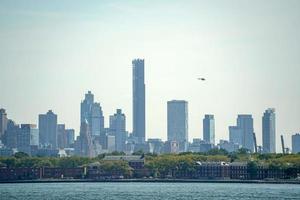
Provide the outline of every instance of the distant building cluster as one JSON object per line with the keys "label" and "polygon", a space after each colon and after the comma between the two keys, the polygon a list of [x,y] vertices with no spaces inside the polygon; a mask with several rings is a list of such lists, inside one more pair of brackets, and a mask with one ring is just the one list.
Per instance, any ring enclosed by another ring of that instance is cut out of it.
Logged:
{"label": "distant building cluster", "polygon": [[[100,103],[95,101],[92,92],[88,91],[80,105],[80,132],[75,139],[75,130],[66,128],[66,124],[58,124],[58,116],[51,110],[44,114],[38,115],[38,125],[34,124],[18,124],[8,118],[5,109],[0,109],[0,156],[7,156],[12,155],[16,152],[23,152],[30,155],[49,156],[68,156],[75,155],[89,157],[94,157],[100,154],[109,153],[116,151],[128,154],[139,151],[159,154],[163,153],[196,152],[206,152],[215,148],[224,149],[230,152],[243,148],[250,152],[265,153],[275,153],[276,149],[276,122],[275,109],[271,108],[266,110],[263,114],[262,119],[262,146],[257,145],[256,135],[254,131],[252,115],[246,114],[240,114],[237,116],[236,125],[229,126],[229,140],[221,140],[216,145],[215,136],[215,118],[213,114],[205,114],[203,120],[203,139],[198,138],[194,138],[192,143],[189,142],[188,127],[188,102],[184,100],[172,100],[167,102],[167,142],[157,138],[150,138],[146,141],[146,113],[144,68],[145,64],[143,59],[136,59],[132,61],[132,87],[133,129],[131,133],[126,130],[126,116],[121,109],[116,109],[116,112],[109,117],[109,127],[105,127],[103,111]],[[292,153],[300,152],[300,135],[298,133],[292,136]],[[283,153],[289,153],[290,150],[284,146],[283,135],[281,139]]]}

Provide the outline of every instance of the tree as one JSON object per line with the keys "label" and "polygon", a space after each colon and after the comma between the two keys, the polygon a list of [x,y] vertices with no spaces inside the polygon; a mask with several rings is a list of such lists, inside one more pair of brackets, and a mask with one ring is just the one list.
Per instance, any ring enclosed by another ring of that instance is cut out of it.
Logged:
{"label": "tree", "polygon": [[30,156],[26,153],[22,152],[18,152],[14,154],[14,157],[18,159],[21,158],[25,158]]}
{"label": "tree", "polygon": [[210,150],[207,152],[207,155],[228,155],[228,151],[224,149],[220,148],[222,149],[214,148]]}
{"label": "tree", "polygon": [[113,151],[111,154],[111,155],[116,156],[121,156],[119,155],[123,156],[121,155],[127,155],[123,152]]}
{"label": "tree", "polygon": [[145,152],[141,149],[133,153],[131,154],[133,155],[143,155],[144,153]]}
{"label": "tree", "polygon": [[7,168],[15,168],[17,163],[17,159],[15,157],[11,157],[9,158],[3,159],[1,162],[5,164]]}
{"label": "tree", "polygon": [[247,171],[250,177],[250,179],[256,179],[257,177],[257,173],[258,167],[256,162],[252,161],[251,161],[247,163]]}
{"label": "tree", "polygon": [[228,156],[229,159],[230,157],[230,162],[233,162],[238,159],[238,158],[237,154],[233,152],[234,153],[230,153]]}
{"label": "tree", "polygon": [[240,154],[244,155],[249,153],[249,150],[245,148],[241,148],[237,150],[237,154]]}

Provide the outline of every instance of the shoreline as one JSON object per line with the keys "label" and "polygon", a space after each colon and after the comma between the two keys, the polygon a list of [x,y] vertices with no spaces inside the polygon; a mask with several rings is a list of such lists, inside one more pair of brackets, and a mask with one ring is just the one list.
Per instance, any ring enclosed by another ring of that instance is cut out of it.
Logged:
{"label": "shoreline", "polygon": [[119,183],[135,183],[133,182],[140,183],[232,183],[263,184],[300,184],[300,181],[292,180],[220,180],[198,179],[107,179],[103,180],[91,179],[37,179],[33,180],[14,180],[0,181],[0,184],[15,183],[79,183],[83,182],[90,183],[97,183],[95,182],[103,183],[105,182],[110,183],[114,182]]}

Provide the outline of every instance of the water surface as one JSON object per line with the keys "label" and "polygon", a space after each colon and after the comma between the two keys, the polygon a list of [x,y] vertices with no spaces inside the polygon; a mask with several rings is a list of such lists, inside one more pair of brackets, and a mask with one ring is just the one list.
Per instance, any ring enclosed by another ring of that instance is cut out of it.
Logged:
{"label": "water surface", "polygon": [[0,200],[40,200],[44,199],[49,200],[78,200],[107,199],[118,200],[116,199],[127,200],[156,200],[160,199],[173,200],[182,200],[201,199],[205,200],[218,199],[274,199],[300,199],[300,185],[284,184],[248,184],[226,183],[20,183],[16,184],[0,184]]}

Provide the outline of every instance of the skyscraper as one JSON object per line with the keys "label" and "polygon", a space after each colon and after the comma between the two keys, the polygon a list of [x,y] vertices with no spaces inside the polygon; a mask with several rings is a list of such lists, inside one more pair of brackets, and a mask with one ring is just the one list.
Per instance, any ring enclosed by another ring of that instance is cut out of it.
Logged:
{"label": "skyscraper", "polygon": [[242,147],[247,149],[253,152],[254,148],[254,144],[253,135],[254,131],[253,124],[253,120],[252,115],[238,115],[237,122],[237,127],[239,127],[242,131]]}
{"label": "skyscraper", "polygon": [[8,119],[7,118],[7,114],[5,110],[6,109],[0,109],[0,140],[4,139],[3,138],[3,136],[7,128]]}
{"label": "skyscraper", "polygon": [[90,127],[87,120],[86,120],[82,122],[80,128],[80,135],[77,139],[75,147],[75,150],[76,154],[81,156],[88,157],[93,157],[94,155],[94,150],[93,145],[89,128]]}
{"label": "skyscraper", "polygon": [[297,134],[292,135],[292,153],[299,153],[300,151],[300,135],[299,133],[295,133]]}
{"label": "skyscraper", "polygon": [[89,93],[85,94],[85,98],[81,103],[81,123],[86,121],[87,120],[89,127],[89,131],[90,129],[91,136],[100,136],[101,132],[105,131],[104,130],[104,118],[102,108],[99,103],[94,102],[94,95],[89,91],[87,92]]}
{"label": "skyscraper", "polygon": [[114,152],[112,151],[116,151],[116,137],[113,135],[107,135],[106,140],[107,138],[107,149],[109,153]]}
{"label": "skyscraper", "polygon": [[89,123],[89,120],[91,116],[91,112],[94,101],[94,95],[90,92],[92,91],[88,91],[88,92],[89,93],[85,94],[85,98],[81,103],[81,114],[80,119],[81,119],[80,123],[86,122],[85,121],[86,119]]}
{"label": "skyscraper", "polygon": [[126,133],[126,117],[124,113],[123,114],[121,109],[117,109],[116,113],[114,115],[110,116],[110,130],[113,134],[115,136],[115,140],[116,144],[115,146],[116,151],[122,152],[120,151],[125,151]]}
{"label": "skyscraper", "polygon": [[40,144],[44,147],[49,147],[53,149],[56,149],[57,147],[57,115],[52,112],[52,110],[50,110],[45,114],[40,114],[39,117],[39,126],[38,124],[39,130],[39,136]]}
{"label": "skyscraper", "polygon": [[210,115],[206,114],[203,120],[203,140],[208,143],[215,144],[215,124],[214,115]]}
{"label": "skyscraper", "polygon": [[229,126],[229,141],[234,144],[237,144],[242,145],[243,143],[243,130],[240,128],[236,126]]}
{"label": "skyscraper", "polygon": [[175,141],[179,143],[179,148],[180,152],[187,151],[188,137],[188,101],[178,100],[167,101],[167,133],[168,141]]}
{"label": "skyscraper", "polygon": [[21,126],[18,132],[17,137],[17,147],[18,151],[26,153],[30,155],[31,155],[31,146],[38,146],[39,130],[37,129],[35,124],[21,124]]}
{"label": "skyscraper", "polygon": [[58,148],[62,149],[66,147],[67,146],[66,143],[66,139],[67,141],[66,135],[65,124],[58,124],[57,127],[57,142]]}
{"label": "skyscraper", "polygon": [[263,148],[263,152],[266,153],[275,153],[276,151],[276,138],[275,119],[275,109],[271,108],[270,108],[265,111],[263,116],[262,119],[262,134]]}
{"label": "skyscraper", "polygon": [[132,61],[133,73],[133,136],[136,137],[139,143],[144,143],[145,141],[145,91],[144,70],[144,60],[142,59],[135,59]]}
{"label": "skyscraper", "polygon": [[8,120],[7,127],[7,129],[4,135],[4,142],[5,146],[7,146],[9,148],[17,148],[17,137],[20,127],[20,126],[13,121],[12,120]]}
{"label": "skyscraper", "polygon": [[73,129],[67,129],[65,130],[66,132],[66,144],[68,148],[72,146],[74,144],[75,134],[75,130]]}

